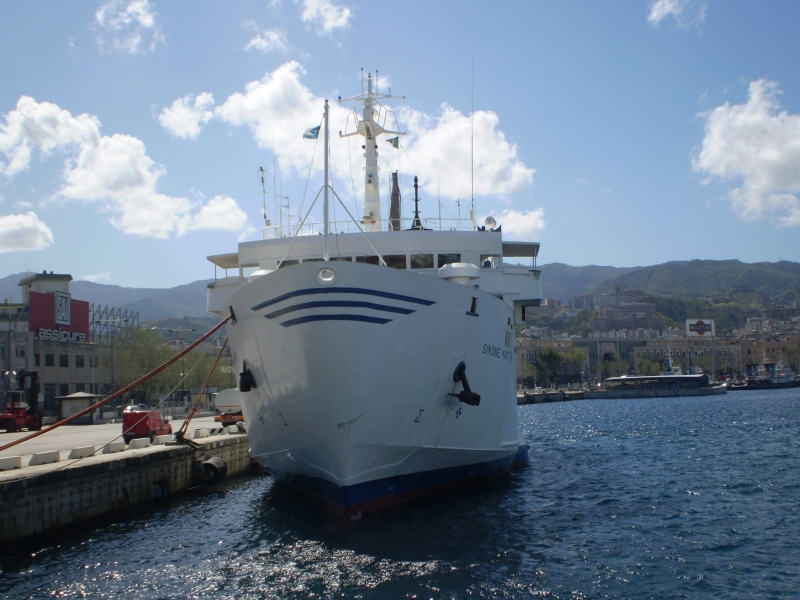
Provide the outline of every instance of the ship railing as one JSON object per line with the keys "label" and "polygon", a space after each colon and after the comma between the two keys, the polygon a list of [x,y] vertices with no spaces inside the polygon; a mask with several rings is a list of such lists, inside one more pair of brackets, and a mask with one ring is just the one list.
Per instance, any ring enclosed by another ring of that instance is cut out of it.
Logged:
{"label": "ship railing", "polygon": [[[476,231],[474,220],[467,218],[426,218],[417,220],[409,218],[398,219],[383,219],[379,221],[381,231],[408,230],[421,229],[425,230],[448,231]],[[306,221],[302,228],[297,224],[272,224],[262,228],[263,239],[291,238],[295,235],[301,236],[316,235],[322,234],[324,226],[322,222],[316,222]],[[330,233],[357,233],[366,229],[363,220],[358,226],[351,220],[344,221],[330,221]],[[398,226],[394,225],[399,221]]]}

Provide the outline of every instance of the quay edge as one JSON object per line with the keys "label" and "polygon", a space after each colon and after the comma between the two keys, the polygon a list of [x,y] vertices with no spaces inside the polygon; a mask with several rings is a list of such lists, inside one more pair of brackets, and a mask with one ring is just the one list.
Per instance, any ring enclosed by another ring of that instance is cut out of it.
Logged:
{"label": "quay edge", "polygon": [[209,457],[218,457],[226,463],[228,475],[241,474],[257,466],[250,456],[247,435],[231,435],[194,440],[203,446],[201,451],[187,446],[162,446],[130,451],[120,454],[94,456],[84,459],[74,466],[58,469],[53,464],[0,473],[0,543],[5,544],[71,526],[152,500],[183,491],[198,485],[198,464]]}

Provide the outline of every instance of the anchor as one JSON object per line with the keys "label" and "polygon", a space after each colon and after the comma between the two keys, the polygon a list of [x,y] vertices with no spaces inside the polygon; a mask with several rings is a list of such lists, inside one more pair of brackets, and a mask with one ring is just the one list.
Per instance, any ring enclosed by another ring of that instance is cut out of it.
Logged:
{"label": "anchor", "polygon": [[461,361],[456,368],[453,375],[454,382],[461,382],[463,387],[462,391],[457,394],[453,393],[448,393],[448,395],[458,398],[460,402],[473,406],[478,406],[480,403],[480,395],[471,391],[471,390],[466,377],[466,366],[464,361]]}

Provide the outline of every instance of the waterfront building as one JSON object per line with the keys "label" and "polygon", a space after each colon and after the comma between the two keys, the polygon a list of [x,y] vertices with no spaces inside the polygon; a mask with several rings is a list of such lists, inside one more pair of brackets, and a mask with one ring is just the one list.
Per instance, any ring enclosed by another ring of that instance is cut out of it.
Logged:
{"label": "waterfront building", "polygon": [[637,374],[653,374],[643,372],[646,364],[652,365],[657,364],[659,372],[666,372],[669,365],[669,356],[671,355],[674,369],[680,367],[683,374],[688,373],[690,363],[697,367],[710,372],[713,368],[717,374],[742,372],[742,346],[738,341],[734,341],[724,338],[675,338],[673,339],[650,339],[644,345],[635,349],[634,354],[634,368]]}
{"label": "waterfront building", "polygon": [[59,414],[56,399],[77,392],[104,395],[109,393],[112,385],[111,368],[114,335],[123,327],[138,326],[138,313],[126,313],[72,298],[70,290],[71,275],[42,272],[22,279],[18,284],[22,289],[22,303],[0,303],[0,366],[3,376],[0,385],[0,397],[5,403],[8,391],[16,386],[15,374],[22,370],[39,372],[40,406],[46,416]]}

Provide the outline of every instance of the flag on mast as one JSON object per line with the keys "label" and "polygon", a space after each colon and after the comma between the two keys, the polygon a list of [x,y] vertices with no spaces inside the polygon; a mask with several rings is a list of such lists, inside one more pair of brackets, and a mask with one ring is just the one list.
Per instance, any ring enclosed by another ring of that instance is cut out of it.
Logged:
{"label": "flag on mast", "polygon": [[320,126],[318,126],[307,129],[303,135],[303,139],[317,139],[319,134]]}
{"label": "flag on mast", "polygon": [[396,137],[385,140],[386,141],[391,144],[393,148],[399,148],[399,136],[396,136]]}

